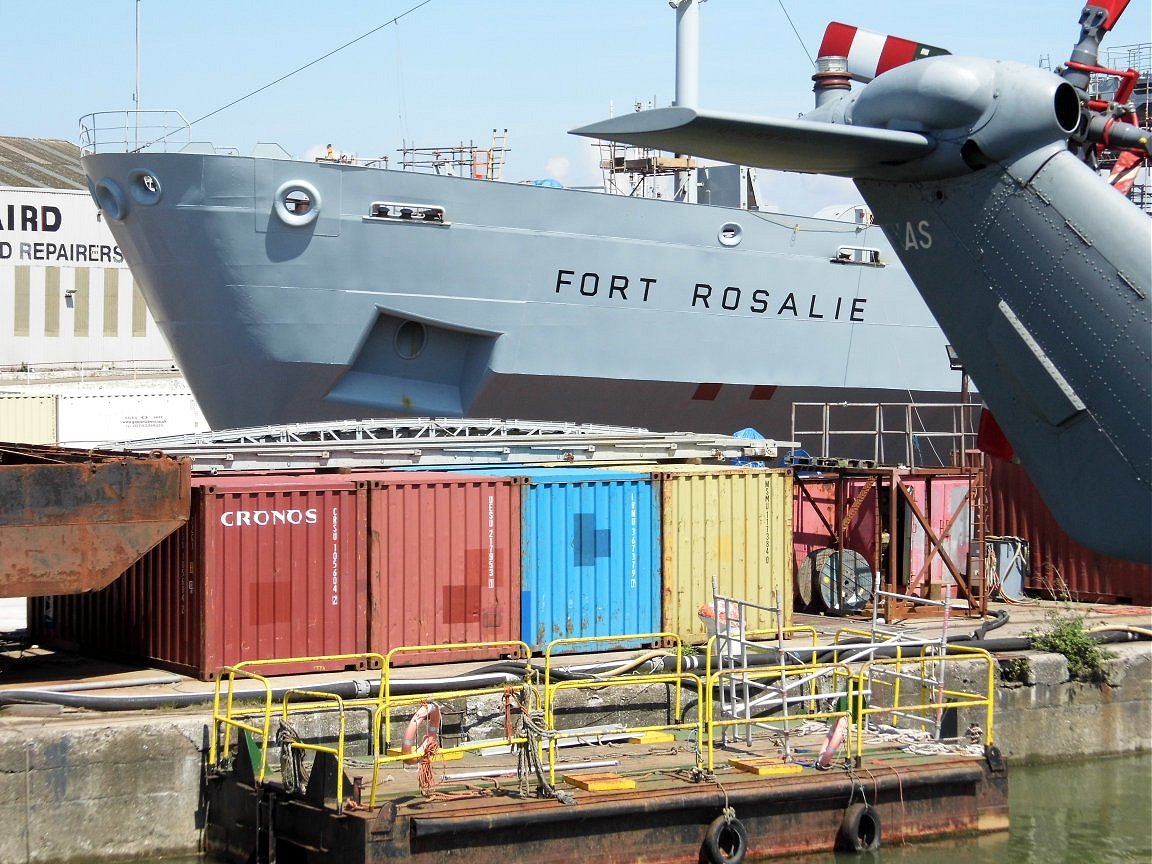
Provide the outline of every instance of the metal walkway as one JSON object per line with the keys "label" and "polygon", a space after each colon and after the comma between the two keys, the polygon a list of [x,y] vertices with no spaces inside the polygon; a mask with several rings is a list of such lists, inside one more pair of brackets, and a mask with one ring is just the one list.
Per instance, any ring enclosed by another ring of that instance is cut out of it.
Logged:
{"label": "metal walkway", "polygon": [[404,418],[267,426],[125,442],[117,448],[133,452],[162,451],[168,455],[191,457],[195,472],[213,472],[239,470],[350,468],[461,464],[481,465],[562,463],[570,465],[664,461],[727,465],[748,460],[775,460],[781,450],[794,446],[789,442],[696,433],[655,433],[641,428],[526,421],[423,418]]}

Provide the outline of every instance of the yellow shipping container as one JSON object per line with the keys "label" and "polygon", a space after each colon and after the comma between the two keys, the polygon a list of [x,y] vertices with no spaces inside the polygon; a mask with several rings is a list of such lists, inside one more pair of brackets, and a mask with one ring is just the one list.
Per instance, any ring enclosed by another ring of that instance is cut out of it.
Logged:
{"label": "yellow shipping container", "polygon": [[0,396],[0,440],[13,443],[54,445],[57,441],[57,412],[56,395],[5,394]]}
{"label": "yellow shipping container", "polygon": [[[706,640],[708,633],[698,614],[701,608],[712,605],[714,578],[721,595],[767,607],[782,606],[784,627],[791,624],[793,601],[793,477],[789,470],[712,468],[697,466],[664,466],[656,476],[661,480],[663,511],[663,628],[693,642]],[[776,629],[776,615],[750,609],[745,625],[749,629]]]}

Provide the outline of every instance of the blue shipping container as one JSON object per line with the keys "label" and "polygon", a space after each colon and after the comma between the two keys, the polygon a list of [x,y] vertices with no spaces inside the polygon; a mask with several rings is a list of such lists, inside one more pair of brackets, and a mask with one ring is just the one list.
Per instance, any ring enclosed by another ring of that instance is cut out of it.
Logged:
{"label": "blue shipping container", "polygon": [[[588,469],[518,466],[499,469],[474,469],[476,473],[523,476],[529,481],[523,492],[521,638],[535,650],[542,650],[550,641],[560,638],[612,637],[625,634],[658,632],[660,624],[661,517],[657,483],[649,474]],[[582,652],[637,645],[610,640],[572,647]]]}

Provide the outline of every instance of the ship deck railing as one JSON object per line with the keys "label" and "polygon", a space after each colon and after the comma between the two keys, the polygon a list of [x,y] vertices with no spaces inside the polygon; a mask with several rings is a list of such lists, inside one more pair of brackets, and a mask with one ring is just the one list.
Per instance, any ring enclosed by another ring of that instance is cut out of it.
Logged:
{"label": "ship deck railing", "polygon": [[[544,649],[543,708],[543,723],[542,738],[546,742],[550,783],[555,784],[556,753],[559,745],[564,739],[589,737],[586,730],[563,728],[556,708],[561,695],[573,692],[588,692],[599,695],[600,691],[647,688],[656,685],[671,685],[673,703],[670,721],[665,723],[621,724],[614,732],[622,737],[642,737],[647,733],[687,731],[697,743],[703,740],[702,714],[698,709],[694,719],[686,719],[682,696],[685,688],[694,691],[696,707],[704,704],[705,681],[699,676],[683,669],[684,649],[682,638],[674,632],[661,631],[615,636],[565,637],[553,640]],[[658,653],[671,652],[677,662],[673,672],[634,674],[613,678],[595,676],[574,680],[553,680],[558,656],[577,649],[607,644],[617,646],[627,641],[649,646],[664,646]],[[695,766],[701,768],[702,758],[699,745],[695,749]]]}
{"label": "ship deck railing", "polygon": [[[725,686],[756,687],[761,696],[742,714],[719,710],[715,702],[706,722],[707,766],[709,771],[715,771],[715,747],[711,742],[723,742],[725,729],[735,727],[748,727],[754,717],[764,719],[758,724],[770,730],[783,740],[781,757],[790,762],[793,756],[790,740],[793,732],[814,722],[822,721],[831,725],[841,718],[850,719],[847,705],[854,704],[858,697],[854,690],[858,683],[848,665],[815,663],[798,666],[787,665],[741,669],[719,669],[709,680],[722,690]],[[855,752],[857,738],[861,734],[859,728],[849,723],[847,731],[850,752]],[[754,742],[748,732],[744,740],[747,746]]]}
{"label": "ship deck railing", "polygon": [[[711,668],[716,636],[705,647],[706,674],[684,669],[685,648],[669,633],[559,640],[545,648],[543,671],[531,662],[531,650],[522,642],[401,647],[383,655],[372,653],[248,662],[222,669],[217,675],[208,766],[219,772],[227,771],[235,747],[248,747],[257,784],[273,782],[268,747],[280,745],[281,781],[290,792],[297,782],[282,775],[306,755],[327,754],[337,767],[335,797],[325,803],[342,813],[350,800],[360,805],[360,779],[354,778],[355,795],[346,795],[345,771],[372,772],[367,807],[376,807],[383,791],[399,775],[382,773],[397,767],[409,772],[416,762],[447,761],[470,754],[484,757],[527,755],[556,785],[559,748],[575,743],[674,741],[665,757],[683,770],[715,772],[719,753],[735,749],[724,741],[725,732],[752,721],[764,734],[747,737],[739,749],[740,760],[775,765],[806,764],[794,741],[827,730],[826,748],[841,720],[845,736],[835,749],[860,768],[869,742],[893,730],[940,742],[943,718],[963,710],[976,719],[965,731],[970,742],[993,743],[993,677],[992,656],[980,649],[929,642],[899,642],[898,657],[871,657],[859,643],[814,644],[780,654],[781,663]],[[393,714],[411,719],[420,705],[498,694],[505,699],[506,734],[490,740],[463,740],[426,754],[410,740],[408,753],[393,740]],[[417,693],[396,693],[395,662],[431,650],[519,652],[523,673],[499,684]],[[629,641],[671,645],[677,659],[675,670],[613,676],[588,673],[560,681],[554,655],[598,641]],[[382,670],[377,692],[347,697],[312,687],[284,687],[276,705],[274,680],[265,673],[288,664],[330,665],[335,660]],[[620,722],[590,726],[572,725],[559,704],[575,693],[593,694],[620,716]],[[669,704],[662,717],[628,716],[624,690],[663,687]],[[724,712],[716,695],[734,683],[757,687],[760,698],[746,713]],[[478,778],[520,773],[515,765],[473,773]],[[524,721],[513,731],[511,706],[520,712]],[[811,650],[812,662],[785,662]],[[368,713],[367,722],[352,724],[353,714]],[[242,682],[254,682],[255,690],[239,691]],[[849,627],[837,635],[850,639],[856,634]],[[283,725],[273,733],[273,716]],[[685,706],[686,694],[696,700]]]}
{"label": "ship deck railing", "polygon": [[82,156],[101,153],[184,151],[191,143],[191,125],[179,111],[171,109],[141,110],[126,109],[91,113],[80,118],[80,130],[79,144]]}

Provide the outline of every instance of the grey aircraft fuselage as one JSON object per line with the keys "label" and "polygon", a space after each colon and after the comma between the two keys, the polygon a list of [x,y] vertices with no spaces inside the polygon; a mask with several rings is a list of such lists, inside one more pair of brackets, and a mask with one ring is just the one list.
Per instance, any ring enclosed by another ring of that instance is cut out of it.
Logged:
{"label": "grey aircraft fuselage", "polygon": [[1130,560],[1152,560],[1152,221],[1068,149],[1068,140],[1080,121],[1080,98],[1072,86],[1054,73],[1020,64],[967,57],[933,56],[888,71],[856,90],[837,93],[799,120],[774,120],[675,107],[633,114],[574,130],[576,134],[764,167],[851,177],[1057,520],[1075,538],[1096,550]]}

